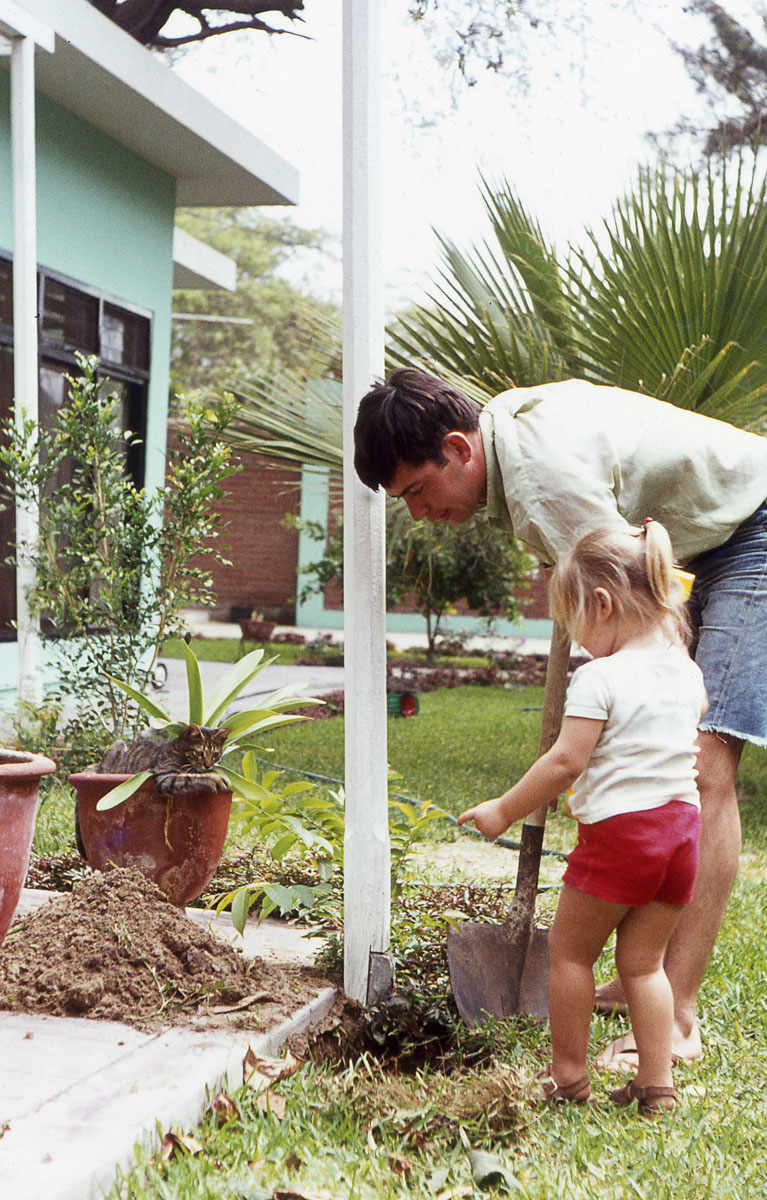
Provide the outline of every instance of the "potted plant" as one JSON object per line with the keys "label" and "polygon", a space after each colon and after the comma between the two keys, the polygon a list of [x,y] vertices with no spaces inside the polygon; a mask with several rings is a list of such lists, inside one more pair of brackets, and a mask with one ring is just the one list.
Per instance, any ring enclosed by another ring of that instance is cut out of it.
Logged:
{"label": "potted plant", "polygon": [[258,673],[273,659],[264,661],[264,650],[255,650],[233,665],[208,698],[204,697],[198,660],[187,642],[181,641],[188,687],[188,719],[176,722],[157,702],[123,682],[114,681],[149,718],[151,727],[164,733],[167,743],[193,729],[217,745],[217,761],[189,776],[185,771],[183,789],[170,792],[158,788],[154,769],[115,774],[89,769],[69,777],[76,791],[78,824],[85,856],[93,868],[104,870],[112,866],[135,866],[155,882],[174,904],[182,906],[200,895],[215,872],[226,838],[232,799],[259,799],[262,788],[237,770],[242,753],[259,745],[254,738],[266,729],[307,718],[286,711],[297,704],[322,703],[296,695],[302,685],[283,688],[264,698],[260,706],[227,716],[227,710]]}
{"label": "potted plant", "polygon": [[240,619],[239,623],[243,640],[266,642],[270,641],[277,623],[265,619],[263,614],[252,611],[250,617],[246,619]]}
{"label": "potted plant", "polygon": [[40,778],[56,770],[55,762],[45,756],[2,748],[0,752],[0,945],[12,921],[27,872],[39,796]]}

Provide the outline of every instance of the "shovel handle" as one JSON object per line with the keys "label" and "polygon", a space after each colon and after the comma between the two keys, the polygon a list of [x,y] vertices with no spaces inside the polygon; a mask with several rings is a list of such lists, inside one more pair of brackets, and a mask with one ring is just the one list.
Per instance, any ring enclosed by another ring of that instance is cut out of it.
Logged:
{"label": "shovel handle", "polygon": [[[561,729],[566,691],[570,652],[570,637],[563,626],[555,621],[553,630],[546,676],[540,736],[537,758],[546,753],[555,742]],[[544,830],[548,807],[547,803],[527,816],[523,825],[513,908],[530,914],[532,918],[537,890]]]}
{"label": "shovel handle", "polygon": [[[554,745],[561,730],[566,692],[571,643],[569,635],[563,626],[556,621],[553,628],[549,659],[546,673],[541,726],[537,757],[542,757]],[[549,805],[544,805],[526,817],[524,824],[528,826],[544,827]]]}

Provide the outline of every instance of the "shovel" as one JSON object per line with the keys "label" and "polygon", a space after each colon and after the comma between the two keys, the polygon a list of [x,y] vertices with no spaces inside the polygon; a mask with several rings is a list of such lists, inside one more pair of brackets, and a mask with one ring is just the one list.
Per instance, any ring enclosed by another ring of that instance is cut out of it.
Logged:
{"label": "shovel", "polygon": [[[547,931],[533,926],[547,804],[526,817],[523,824],[515,893],[504,923],[472,922],[447,930],[447,947],[450,977],[458,1009],[470,1029],[489,1017],[504,1018],[522,1013],[545,1017],[548,1013],[548,991],[549,963]],[[563,627],[555,622],[547,670],[538,757],[546,753],[556,740],[561,728],[570,652],[570,639]]]}

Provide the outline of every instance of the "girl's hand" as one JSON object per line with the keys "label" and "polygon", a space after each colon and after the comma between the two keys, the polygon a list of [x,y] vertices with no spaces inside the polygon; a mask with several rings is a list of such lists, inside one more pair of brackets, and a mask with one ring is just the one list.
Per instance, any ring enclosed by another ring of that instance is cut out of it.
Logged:
{"label": "girl's hand", "polygon": [[486,837],[493,840],[505,832],[509,824],[501,809],[500,799],[496,798],[484,802],[464,812],[458,817],[457,822],[459,827],[468,822],[473,822],[478,830]]}

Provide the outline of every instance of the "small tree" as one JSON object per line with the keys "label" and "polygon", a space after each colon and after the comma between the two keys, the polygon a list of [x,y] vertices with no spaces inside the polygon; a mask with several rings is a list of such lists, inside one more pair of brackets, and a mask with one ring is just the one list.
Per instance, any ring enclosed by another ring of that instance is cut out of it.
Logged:
{"label": "small tree", "polygon": [[77,356],[82,376],[69,378],[69,401],[56,414],[51,430],[42,432],[32,420],[6,424],[0,458],[5,470],[0,496],[8,504],[17,497],[37,511],[40,533],[35,545],[18,545],[11,561],[32,563],[37,577],[29,596],[31,611],[41,619],[41,636],[55,667],[56,679],[46,694],[47,703],[64,712],[64,737],[94,747],[132,729],[135,711],[126,694],[111,682],[115,676],[143,691],[152,675],[158,643],[182,632],[180,616],[186,606],[212,603],[210,572],[199,563],[203,553],[223,561],[214,544],[220,519],[214,508],[225,493],[221,483],[237,469],[221,437],[232,415],[231,405],[187,409],[178,432],[178,444],[168,451],[166,485],[152,493],[136,484],[126,469],[126,451],[138,441],[133,433],[120,431],[117,421],[118,396],[106,394],[95,357]]}
{"label": "small tree", "polygon": [[[396,509],[390,507],[387,518],[387,602],[394,605],[411,598],[426,622],[429,659],[433,657],[443,618],[454,610],[456,604],[463,601],[482,617],[502,616],[512,619],[518,615],[519,605],[515,593],[519,592],[533,565],[533,560],[524,553],[517,541],[504,532],[478,521],[457,526],[422,523],[405,525]],[[328,537],[325,556],[304,568],[310,578],[301,597],[320,593],[333,581],[343,588],[343,529],[340,517],[335,531]],[[316,538],[322,537],[323,531],[317,522],[298,522],[299,527],[307,528]]]}

